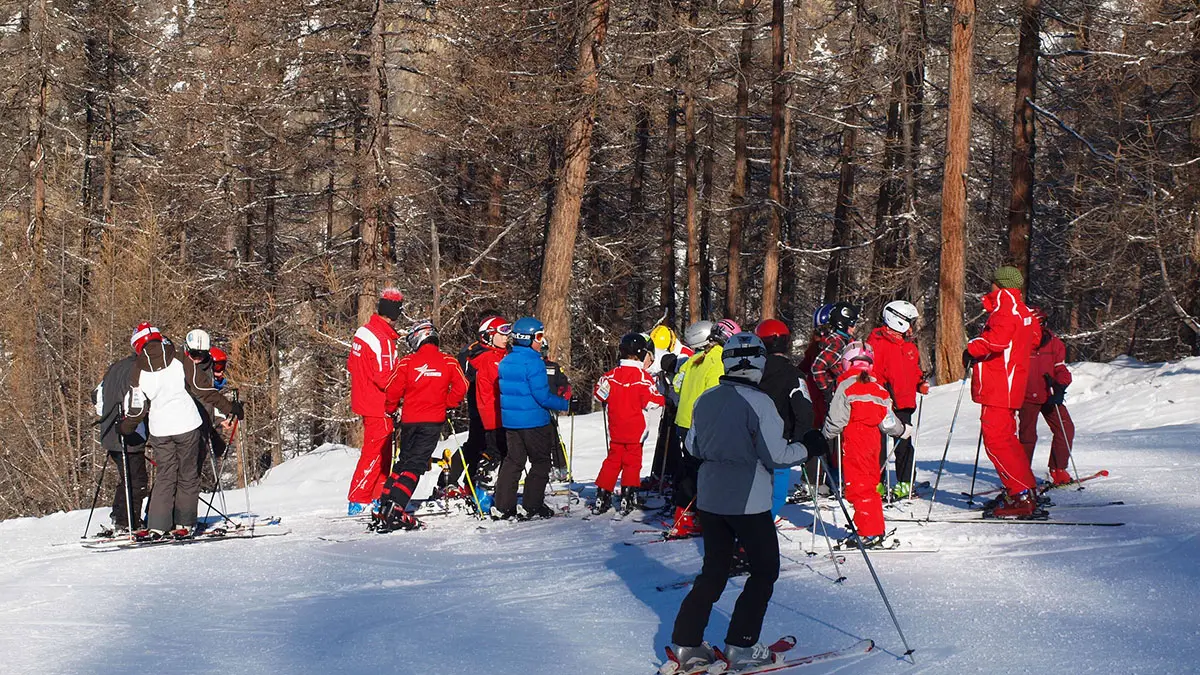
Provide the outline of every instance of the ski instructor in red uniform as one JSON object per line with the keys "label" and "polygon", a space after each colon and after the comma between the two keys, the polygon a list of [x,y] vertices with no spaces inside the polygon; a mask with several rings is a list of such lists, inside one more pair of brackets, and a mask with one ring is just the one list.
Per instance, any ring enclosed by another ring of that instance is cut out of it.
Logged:
{"label": "ski instructor in red uniform", "polygon": [[404,300],[403,294],[395,288],[386,288],[381,292],[376,311],[354,335],[347,365],[351,381],[351,408],[363,421],[363,438],[361,454],[352,479],[348,495],[348,515],[357,515],[366,510],[370,503],[380,497],[392,459],[391,450],[394,427],[392,416],[398,406],[396,401],[388,402],[387,391],[394,379],[399,356],[396,345],[399,335],[394,327],[401,314]]}
{"label": "ski instructor in red uniform", "polygon": [[1040,329],[1022,298],[1023,275],[1016,267],[1002,266],[993,273],[992,291],[983,298],[982,303],[989,316],[981,335],[969,342],[963,354],[964,367],[972,369],[972,399],[981,405],[981,430],[988,457],[993,463],[1005,489],[1005,494],[989,515],[999,518],[1029,518],[1039,514],[1034,489],[1036,482],[1023,447],[1017,436],[1016,414],[1024,402],[1031,348],[1040,340]]}

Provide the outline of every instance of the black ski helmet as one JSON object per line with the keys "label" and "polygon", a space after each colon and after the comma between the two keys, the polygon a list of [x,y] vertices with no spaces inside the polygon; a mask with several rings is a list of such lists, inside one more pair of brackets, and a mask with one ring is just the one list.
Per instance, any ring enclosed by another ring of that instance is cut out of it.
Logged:
{"label": "black ski helmet", "polygon": [[649,343],[644,335],[640,333],[629,333],[622,337],[619,344],[619,354],[621,358],[630,358],[640,360],[644,359],[650,350]]}
{"label": "black ski helmet", "polygon": [[857,324],[859,319],[860,309],[856,306],[846,302],[838,302],[833,305],[829,318],[829,325],[836,330],[846,331],[849,328]]}

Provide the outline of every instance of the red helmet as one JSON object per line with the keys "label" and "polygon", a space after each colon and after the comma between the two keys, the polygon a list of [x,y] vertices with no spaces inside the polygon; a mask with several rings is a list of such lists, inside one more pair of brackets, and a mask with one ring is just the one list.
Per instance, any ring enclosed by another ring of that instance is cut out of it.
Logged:
{"label": "red helmet", "polygon": [[754,332],[763,342],[769,353],[786,353],[790,351],[791,341],[791,332],[786,323],[777,319],[764,319],[755,327]]}
{"label": "red helmet", "polygon": [[219,373],[223,372],[226,366],[227,358],[227,354],[221,349],[216,347],[212,347],[209,352],[211,358],[213,363],[213,369],[215,373]]}
{"label": "red helmet", "polygon": [[159,329],[148,322],[140,322],[131,337],[130,344],[136,353],[140,354],[145,344],[151,341],[163,341],[163,336]]}
{"label": "red helmet", "polygon": [[492,344],[495,335],[510,335],[513,326],[504,318],[500,316],[493,316],[485,319],[480,325],[478,331],[481,340],[487,344]]}

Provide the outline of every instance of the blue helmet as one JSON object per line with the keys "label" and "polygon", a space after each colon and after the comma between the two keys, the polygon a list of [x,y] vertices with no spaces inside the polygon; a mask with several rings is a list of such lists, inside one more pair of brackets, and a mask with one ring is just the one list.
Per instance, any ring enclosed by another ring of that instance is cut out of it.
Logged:
{"label": "blue helmet", "polygon": [[813,314],[813,328],[816,329],[828,324],[834,305],[831,303],[827,303],[816,309]]}
{"label": "blue helmet", "polygon": [[544,326],[542,322],[535,318],[526,316],[519,319],[513,324],[511,332],[513,342],[518,345],[526,346],[530,346],[534,340],[544,338]]}

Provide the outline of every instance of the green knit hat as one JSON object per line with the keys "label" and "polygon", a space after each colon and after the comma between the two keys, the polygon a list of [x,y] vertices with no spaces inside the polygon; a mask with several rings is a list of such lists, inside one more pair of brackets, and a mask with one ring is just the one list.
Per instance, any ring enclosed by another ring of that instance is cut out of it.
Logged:
{"label": "green knit hat", "polygon": [[1024,279],[1021,272],[1018,268],[1011,266],[1001,266],[994,271],[993,278],[994,283],[1001,288],[1014,289],[1020,289],[1024,284]]}

